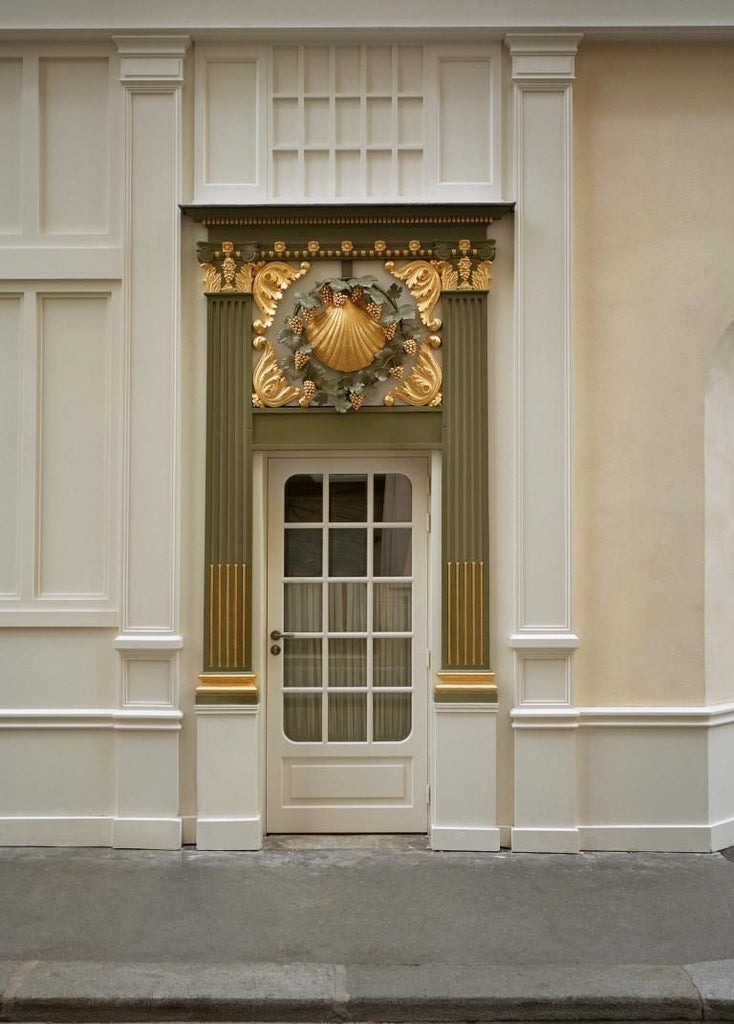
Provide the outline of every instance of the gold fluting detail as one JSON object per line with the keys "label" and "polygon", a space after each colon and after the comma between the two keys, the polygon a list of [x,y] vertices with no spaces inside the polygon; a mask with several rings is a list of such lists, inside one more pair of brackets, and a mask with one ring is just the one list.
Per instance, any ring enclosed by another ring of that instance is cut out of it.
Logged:
{"label": "gold fluting detail", "polygon": [[256,321],[254,329],[260,333],[272,324],[279,303],[283,296],[283,292],[295,281],[308,272],[311,265],[307,262],[302,262],[298,268],[294,267],[287,263],[279,261],[260,264],[255,273],[252,288],[253,297],[263,317],[263,321]]}
{"label": "gold fluting detail", "polygon": [[316,355],[327,367],[345,373],[366,368],[385,344],[385,334],[381,325],[365,310],[352,301],[351,297],[339,294],[340,304],[335,303],[336,296],[326,303],[324,311],[316,316],[306,326],[307,335]]}
{"label": "gold fluting detail", "polygon": [[247,565],[243,563],[209,563],[209,619],[208,662],[212,667],[224,669],[237,668],[247,663],[247,634],[246,627],[247,605]]}
{"label": "gold fluting detail", "polygon": [[270,342],[263,338],[257,338],[254,344],[256,348],[263,349],[263,354],[253,369],[253,392],[252,399],[253,405],[259,408],[267,407],[272,408],[277,408],[287,404],[301,395],[301,390],[289,384],[284,376],[275,352]]}
{"label": "gold fluting detail", "polygon": [[422,321],[430,332],[435,332],[441,329],[441,321],[433,318],[433,312],[440,297],[442,286],[441,277],[434,262],[423,260],[415,260],[398,267],[392,260],[386,263],[385,268],[391,275],[406,283],[417,305]]}
{"label": "gold fluting detail", "polygon": [[442,383],[442,372],[441,368],[431,351],[431,339],[422,341],[417,358],[410,376],[402,383],[389,391],[383,400],[385,405],[392,406],[396,399],[413,406],[425,406],[436,407],[441,405],[442,399],[441,387]]}
{"label": "gold fluting detail", "polygon": [[485,565],[483,561],[448,561],[446,566],[446,663],[450,666],[476,666],[486,664],[485,609]]}

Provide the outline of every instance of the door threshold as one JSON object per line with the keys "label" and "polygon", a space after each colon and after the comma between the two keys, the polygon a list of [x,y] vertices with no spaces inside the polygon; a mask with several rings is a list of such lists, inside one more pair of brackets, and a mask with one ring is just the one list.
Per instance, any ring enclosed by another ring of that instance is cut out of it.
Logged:
{"label": "door threshold", "polygon": [[264,837],[263,851],[347,850],[397,852],[429,851],[428,834],[269,834]]}

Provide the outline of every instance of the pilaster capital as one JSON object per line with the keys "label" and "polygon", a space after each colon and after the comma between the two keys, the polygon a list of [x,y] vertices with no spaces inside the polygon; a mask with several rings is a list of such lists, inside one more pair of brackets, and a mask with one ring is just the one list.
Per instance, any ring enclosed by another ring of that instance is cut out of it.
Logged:
{"label": "pilaster capital", "polygon": [[564,85],[573,81],[575,77],[575,57],[583,34],[525,33],[507,35],[504,41],[510,52],[512,61],[512,81],[518,83],[526,83],[532,87],[532,83],[555,83]]}
{"label": "pilaster capital", "polygon": [[177,89],[183,84],[184,56],[191,42],[190,37],[183,35],[132,35],[111,37],[120,55],[120,82],[130,88],[139,89],[143,87],[152,91]]}

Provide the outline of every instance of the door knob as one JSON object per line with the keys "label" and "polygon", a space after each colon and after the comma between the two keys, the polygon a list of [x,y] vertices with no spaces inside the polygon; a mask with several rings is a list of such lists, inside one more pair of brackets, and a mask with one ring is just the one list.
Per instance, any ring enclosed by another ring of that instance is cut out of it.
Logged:
{"label": "door knob", "polygon": [[278,641],[284,638],[291,638],[295,636],[295,633],[286,632],[282,632],[276,629],[273,629],[270,634],[270,638],[274,641]]}

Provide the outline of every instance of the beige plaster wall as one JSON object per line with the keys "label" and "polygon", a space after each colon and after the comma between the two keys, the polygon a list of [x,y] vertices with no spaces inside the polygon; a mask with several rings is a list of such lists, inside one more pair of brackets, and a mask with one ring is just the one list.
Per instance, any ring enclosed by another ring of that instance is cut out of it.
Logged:
{"label": "beige plaster wall", "polygon": [[[578,704],[697,704],[705,700],[704,557],[705,546],[704,407],[707,384],[716,346],[734,317],[734,131],[734,47],[725,45],[583,44],[578,57],[574,120],[575,140],[575,625],[582,641],[574,663]],[[731,694],[717,687],[716,700],[734,697],[734,672]]]}

